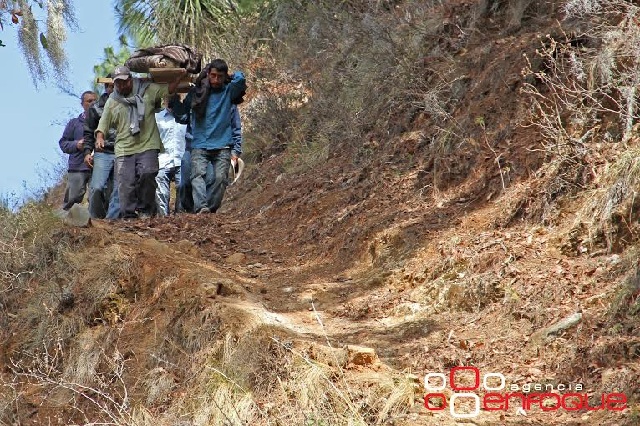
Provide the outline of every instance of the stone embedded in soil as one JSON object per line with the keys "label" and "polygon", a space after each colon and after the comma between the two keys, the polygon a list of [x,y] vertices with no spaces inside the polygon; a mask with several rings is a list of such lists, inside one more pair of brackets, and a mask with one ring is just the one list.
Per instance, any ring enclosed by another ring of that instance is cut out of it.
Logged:
{"label": "stone embedded in soil", "polygon": [[554,339],[562,332],[578,324],[582,319],[582,312],[577,312],[548,327],[535,333],[533,337],[533,342],[549,342]]}
{"label": "stone embedded in soil", "polygon": [[175,248],[180,251],[187,254],[194,256],[199,257],[200,253],[198,248],[195,244],[188,240],[184,239],[183,239],[175,243]]}
{"label": "stone embedded in soil", "polygon": [[342,368],[347,366],[348,360],[348,355],[347,350],[340,348],[334,348],[313,343],[309,349],[309,354],[310,358],[321,363],[334,367],[338,367]]}
{"label": "stone embedded in soil", "polygon": [[64,217],[64,223],[70,226],[77,227],[89,227],[91,224],[91,219],[87,207],[83,206],[79,204],[74,204],[67,213]]}
{"label": "stone embedded in soil", "polygon": [[378,362],[378,358],[373,348],[351,345],[347,345],[348,362],[349,364],[358,365],[370,365],[374,364]]}
{"label": "stone embedded in soil", "polygon": [[242,253],[237,252],[229,256],[225,259],[226,263],[234,265],[239,265],[244,263],[246,259],[246,255]]}

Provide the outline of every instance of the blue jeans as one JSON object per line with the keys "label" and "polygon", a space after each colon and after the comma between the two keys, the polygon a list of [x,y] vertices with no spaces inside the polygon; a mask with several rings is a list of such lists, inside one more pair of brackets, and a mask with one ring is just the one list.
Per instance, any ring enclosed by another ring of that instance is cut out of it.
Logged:
{"label": "blue jeans", "polygon": [[[157,188],[156,193],[156,200],[158,207],[158,214],[161,216],[168,216],[170,213],[170,184],[171,180],[175,180],[176,188],[180,188],[181,176],[181,166],[171,167],[160,168],[156,177]],[[175,204],[175,211],[179,211],[179,197],[176,197]]]}
{"label": "blue jeans", "polygon": [[113,188],[109,205],[108,211],[105,219],[118,219],[120,216],[119,190],[118,187],[117,182],[114,177]]}
{"label": "blue jeans", "polygon": [[94,165],[89,190],[89,211],[92,218],[98,218],[117,219],[119,216],[119,199],[117,185],[114,184],[114,164],[115,156],[113,153],[101,152],[95,152],[93,161]]}
{"label": "blue jeans", "polygon": [[[221,206],[225,191],[228,184],[228,175],[230,166],[231,154],[231,148],[215,150],[195,149],[192,150],[192,162],[191,179],[194,208],[196,212],[207,206],[211,212],[215,212]],[[208,185],[206,180],[207,170],[210,164],[213,166],[213,182]]]}
{"label": "blue jeans", "polygon": [[[175,210],[181,212],[195,213],[192,191],[191,180],[191,150],[186,150],[183,155],[181,162],[180,184],[177,187],[178,203]],[[214,179],[212,166],[209,162],[207,169],[205,180],[207,185],[211,185]]]}

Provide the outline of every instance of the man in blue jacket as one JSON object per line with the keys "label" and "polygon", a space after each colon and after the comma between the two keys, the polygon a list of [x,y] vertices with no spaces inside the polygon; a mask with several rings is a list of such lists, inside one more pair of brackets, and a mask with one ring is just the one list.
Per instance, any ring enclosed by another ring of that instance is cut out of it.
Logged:
{"label": "man in blue jacket", "polygon": [[[235,144],[232,128],[232,100],[240,98],[246,89],[246,82],[243,72],[237,71],[229,76],[227,63],[221,59],[214,59],[205,69],[198,78],[195,86],[184,101],[186,107],[190,112],[192,137],[191,179],[194,207],[195,211],[200,214],[214,212],[221,206],[225,191],[228,184],[228,174],[232,158],[236,158],[240,154],[232,151]],[[213,167],[213,182],[207,185],[207,169],[210,163]]]}
{"label": "man in blue jacket", "polygon": [[[177,122],[188,124],[185,142],[185,151],[182,158],[180,171],[181,175],[180,180],[180,184],[178,187],[178,202],[177,211],[182,212],[195,213],[192,193],[191,176],[191,149],[192,138],[190,126],[190,121],[182,116],[181,119],[176,118]],[[232,135],[234,143],[231,153],[231,158],[239,158],[242,153],[242,132],[241,119],[237,104],[233,102],[231,115]],[[208,164],[205,180],[207,188],[215,183],[212,164]]]}
{"label": "man in blue jacket", "polygon": [[64,153],[69,154],[68,165],[67,184],[64,197],[63,206],[63,210],[69,210],[74,204],[82,202],[86,191],[87,185],[91,177],[91,170],[89,166],[85,164],[83,151],[84,149],[84,123],[87,111],[97,99],[97,95],[91,91],[86,91],[81,96],[81,104],[83,108],[83,113],[69,121],[59,142],[59,146]]}

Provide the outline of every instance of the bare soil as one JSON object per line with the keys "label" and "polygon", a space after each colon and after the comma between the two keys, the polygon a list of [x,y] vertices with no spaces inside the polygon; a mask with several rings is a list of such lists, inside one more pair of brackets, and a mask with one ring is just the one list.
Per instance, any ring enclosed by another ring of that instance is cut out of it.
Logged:
{"label": "bare soil", "polygon": [[[90,230],[73,230],[96,252],[120,249],[132,261],[131,284],[147,306],[133,310],[141,322],[120,335],[121,352],[152,353],[156,344],[141,313],[152,316],[158,330],[170,329],[177,319],[201,329],[210,325],[204,312],[216,312],[220,328],[238,333],[253,322],[275,327],[293,340],[340,347],[353,344],[374,349],[382,365],[349,366],[350,371],[385,369],[416,375],[418,383],[429,372],[446,374],[455,366],[475,366],[483,373],[503,373],[509,385],[542,384],[581,386],[593,405],[604,392],[624,392],[630,402],[624,411],[544,411],[537,407],[523,415],[512,408],[503,412],[484,412],[470,424],[605,425],[638,424],[640,338],[636,318],[614,315],[635,303],[638,293],[624,293],[623,288],[637,263],[632,241],[617,254],[598,246],[582,247],[571,241],[577,210],[589,199],[586,191],[555,199],[541,168],[545,160],[537,128],[525,126],[526,103],[519,96],[523,52],[533,55],[541,34],[554,28],[550,21],[532,23],[512,35],[487,27],[494,35],[459,51],[453,56],[464,80],[452,117],[456,129],[465,129],[466,138],[452,140],[449,150],[441,155],[430,146],[438,141],[442,131],[426,113],[406,121],[399,112],[398,122],[407,128],[389,136],[362,135],[362,146],[342,147],[308,170],[292,172],[285,165],[286,151],[249,166],[239,184],[229,188],[221,212],[208,215],[184,215],[124,222],[95,221]],[[389,424],[457,424],[447,412],[427,411],[419,400],[424,391],[416,391],[416,405]],[[543,330],[578,312],[582,318],[577,324],[546,338]],[[441,58],[425,58],[425,76],[445,66]],[[131,368],[143,374],[148,366],[132,359]],[[30,425],[49,417],[40,410]],[[116,308],[113,325],[124,320]]]}

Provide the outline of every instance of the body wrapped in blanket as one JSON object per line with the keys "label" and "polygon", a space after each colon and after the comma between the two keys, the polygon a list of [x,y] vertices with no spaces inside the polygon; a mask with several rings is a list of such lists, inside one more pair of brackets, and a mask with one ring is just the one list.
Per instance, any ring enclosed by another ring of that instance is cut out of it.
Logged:
{"label": "body wrapped in blanket", "polygon": [[131,71],[141,73],[149,72],[149,68],[185,68],[189,74],[198,74],[201,70],[202,55],[195,48],[182,44],[171,44],[139,49],[134,52],[125,64]]}

